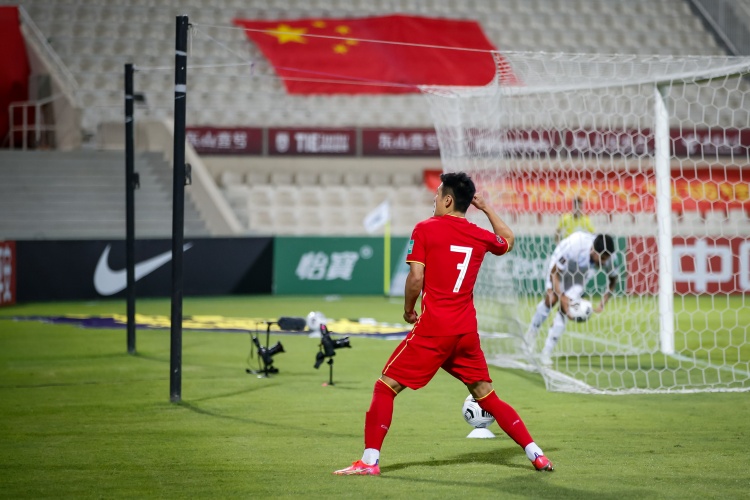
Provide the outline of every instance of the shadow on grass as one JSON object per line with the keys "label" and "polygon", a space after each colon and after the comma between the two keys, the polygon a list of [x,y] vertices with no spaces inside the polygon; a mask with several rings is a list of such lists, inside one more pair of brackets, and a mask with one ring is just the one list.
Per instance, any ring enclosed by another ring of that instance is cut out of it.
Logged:
{"label": "shadow on grass", "polygon": [[[272,419],[266,420],[259,420],[246,417],[240,417],[233,415],[229,415],[218,413],[184,401],[175,404],[195,413],[202,415],[220,419],[246,423],[278,429],[278,423]],[[337,431],[327,431],[324,429],[315,429],[315,433],[321,435],[328,435],[336,437],[342,437],[361,438],[361,434],[348,434]],[[285,425],[284,428],[290,430],[299,431],[302,436],[312,431],[309,427],[305,427]],[[218,397],[228,396],[231,394],[226,394]],[[248,391],[239,391],[242,392],[250,392]]]}
{"label": "shadow on grass", "polygon": [[444,466],[474,463],[478,463],[503,466],[513,468],[528,469],[528,466],[522,466],[511,462],[514,458],[518,458],[519,450],[515,448],[508,448],[506,449],[500,449],[483,452],[462,454],[449,459],[412,462],[405,462],[381,467],[381,471],[388,472],[405,469],[417,466]]}
{"label": "shadow on grass", "polygon": [[[473,491],[477,488],[482,488],[495,495],[511,495],[523,497],[567,499],[592,498],[611,500],[654,498],[653,492],[647,489],[636,487],[626,490],[603,492],[572,488],[555,483],[554,476],[566,473],[558,469],[554,472],[536,472],[530,464],[519,465],[513,462],[518,460],[520,450],[516,448],[507,448],[478,453],[461,454],[449,459],[424,461],[404,462],[380,467],[383,480],[463,487]],[[497,478],[493,476],[484,481],[470,480],[462,481],[396,476],[389,474],[396,471],[408,469],[412,467],[438,467],[469,464],[473,463],[487,464],[529,472],[522,475],[515,474],[511,477]]]}
{"label": "shadow on grass", "polygon": [[137,352],[131,356],[135,358],[141,359],[147,361],[157,362],[162,363],[166,363],[170,362],[169,357],[162,357],[145,354]]}

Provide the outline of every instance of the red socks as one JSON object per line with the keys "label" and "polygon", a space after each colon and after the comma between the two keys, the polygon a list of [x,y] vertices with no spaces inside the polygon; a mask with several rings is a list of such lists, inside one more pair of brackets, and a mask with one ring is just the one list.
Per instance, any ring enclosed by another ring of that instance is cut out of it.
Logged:
{"label": "red socks", "polygon": [[379,378],[375,383],[371,405],[366,415],[365,424],[365,448],[381,449],[383,442],[391,424],[392,420],[394,401],[397,393]]}
{"label": "red socks", "polygon": [[494,416],[498,424],[506,434],[524,449],[533,441],[525,425],[518,414],[511,406],[499,399],[493,390],[492,392],[480,400],[477,400],[481,408],[488,412]]}
{"label": "red socks", "polygon": [[[371,449],[380,450],[392,421],[394,402],[397,393],[379,378],[375,384],[370,408],[366,414],[365,425],[365,449]],[[480,407],[494,416],[498,424],[506,434],[524,449],[533,441],[525,425],[518,414],[511,406],[499,399],[494,391],[478,401]]]}

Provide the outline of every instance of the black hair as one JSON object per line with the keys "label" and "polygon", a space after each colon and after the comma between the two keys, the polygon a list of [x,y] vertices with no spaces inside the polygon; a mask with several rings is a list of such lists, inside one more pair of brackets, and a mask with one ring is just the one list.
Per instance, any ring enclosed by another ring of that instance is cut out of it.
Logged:
{"label": "black hair", "polygon": [[593,247],[595,251],[601,256],[614,254],[615,250],[616,250],[615,245],[613,238],[609,235],[605,234],[598,234],[594,240]]}
{"label": "black hair", "polygon": [[443,190],[442,195],[451,194],[454,200],[455,209],[462,213],[466,213],[471,203],[476,192],[476,188],[471,178],[465,172],[458,172],[456,173],[445,173],[441,174],[440,178],[443,184]]}

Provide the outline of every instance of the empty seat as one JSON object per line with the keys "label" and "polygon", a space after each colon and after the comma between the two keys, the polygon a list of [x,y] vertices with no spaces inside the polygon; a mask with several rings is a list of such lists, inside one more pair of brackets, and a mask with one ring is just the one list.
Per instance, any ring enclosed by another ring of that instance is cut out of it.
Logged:
{"label": "empty seat", "polygon": [[425,205],[423,198],[423,188],[413,185],[401,185],[397,184],[392,190],[394,202],[401,205],[412,206],[418,205],[421,206]]}
{"label": "empty seat", "polygon": [[353,207],[375,208],[372,206],[372,193],[370,189],[364,186],[361,185],[357,186],[351,186],[344,191],[346,199],[345,201],[348,206]]}
{"label": "empty seat", "polygon": [[248,221],[248,225],[251,230],[261,233],[272,233],[274,230],[274,212],[272,209],[265,207],[255,207],[249,211]]}
{"label": "empty seat", "polygon": [[299,187],[298,194],[298,203],[302,208],[309,207],[314,209],[324,204],[323,195],[323,191],[321,187],[308,185]]}
{"label": "empty seat", "polygon": [[337,206],[322,207],[318,213],[323,222],[321,230],[321,234],[330,235],[345,235],[350,234],[349,223],[345,210]]}
{"label": "empty seat", "polygon": [[390,176],[388,173],[377,171],[369,171],[366,176],[366,180],[367,184],[374,186],[385,186],[390,184]]}
{"label": "empty seat", "polygon": [[322,193],[321,195],[324,205],[328,206],[341,207],[348,203],[347,188],[340,186],[324,186],[321,187]]}
{"label": "empty seat", "polygon": [[330,186],[341,185],[343,181],[343,177],[342,173],[338,172],[321,172],[319,176],[319,181],[321,185],[326,186]]}
{"label": "empty seat", "polygon": [[296,209],[287,207],[280,207],[275,210],[273,219],[274,231],[278,234],[293,234],[296,232],[298,224],[298,212]]}
{"label": "empty seat", "polygon": [[293,183],[293,175],[291,172],[275,171],[270,174],[270,183],[278,186],[283,185],[289,185]]}
{"label": "empty seat", "polygon": [[415,174],[411,172],[396,172],[391,175],[391,183],[395,186],[414,186],[417,182]]}
{"label": "empty seat", "polygon": [[317,210],[300,210],[297,219],[297,226],[295,230],[295,234],[319,234],[324,226],[327,222],[325,218],[321,216],[320,212]]}
{"label": "empty seat", "polygon": [[366,176],[366,172],[358,171],[346,171],[343,176],[343,181],[344,185],[351,186],[362,186],[366,184],[367,180]]}
{"label": "empty seat", "polygon": [[395,200],[395,192],[393,188],[389,186],[375,186],[370,188],[370,197],[373,203],[377,205],[385,201],[391,201],[393,205],[393,203]]}
{"label": "empty seat", "polygon": [[261,185],[265,185],[269,183],[269,173],[265,172],[252,171],[245,174],[245,183],[250,186]]}
{"label": "empty seat", "polygon": [[281,186],[277,186],[273,191],[271,203],[279,207],[295,207],[299,204],[300,198],[300,192],[298,187],[289,185],[283,185]]}
{"label": "empty seat", "polygon": [[251,186],[248,191],[249,203],[254,206],[261,207],[267,207],[273,204],[274,190],[266,186]]}
{"label": "empty seat", "polygon": [[222,171],[219,176],[219,184],[221,187],[238,186],[243,185],[243,179],[241,174],[236,172],[230,171]]}
{"label": "empty seat", "polygon": [[299,186],[309,186],[318,184],[319,176],[317,172],[305,170],[305,171],[296,172],[293,176],[294,183]]}

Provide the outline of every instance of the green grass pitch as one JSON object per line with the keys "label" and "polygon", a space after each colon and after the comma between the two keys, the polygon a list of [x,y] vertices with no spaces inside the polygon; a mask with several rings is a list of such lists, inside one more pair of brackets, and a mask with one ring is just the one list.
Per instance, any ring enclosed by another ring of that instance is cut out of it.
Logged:
{"label": "green grass pitch", "polygon": [[[322,386],[328,379],[327,365],[313,369],[318,340],[305,337],[273,335],[288,351],[273,358],[281,373],[266,380],[245,373],[250,345],[249,334],[184,331],[182,403],[169,403],[169,330],[138,330],[136,356],[126,354],[125,330],[103,330],[2,319],[0,323],[0,498],[396,498],[585,498],[628,499],[743,498],[748,496],[747,446],[750,441],[750,398],[747,393],[605,396],[548,393],[537,374],[490,368],[499,396],[514,406],[558,469],[553,473],[535,473],[522,451],[493,424],[496,440],[471,440],[460,410],[467,389],[441,372],[426,389],[405,392],[396,399],[394,421],[383,448],[381,477],[335,477],[330,472],[362,456],[363,424],[374,381],[396,342],[352,337],[352,349],[339,349],[335,358],[333,387]],[[373,317],[381,321],[401,322],[401,301],[375,297],[346,297],[336,300],[312,297],[185,298],[184,313],[250,317],[301,316],[318,309],[331,318]],[[0,309],[0,316],[125,313],[124,300],[89,303],[29,304]],[[138,313],[170,315],[169,300],[138,300]]]}

